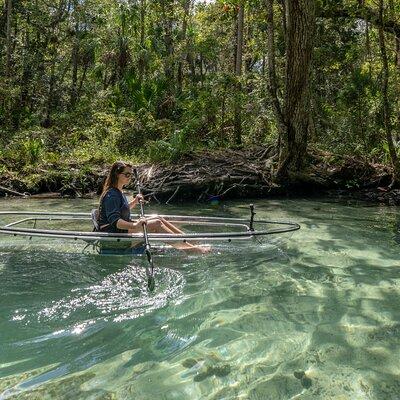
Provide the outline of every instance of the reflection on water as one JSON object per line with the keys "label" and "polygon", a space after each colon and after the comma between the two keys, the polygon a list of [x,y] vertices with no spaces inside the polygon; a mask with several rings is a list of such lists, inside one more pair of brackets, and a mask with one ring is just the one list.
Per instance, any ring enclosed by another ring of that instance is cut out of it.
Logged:
{"label": "reflection on water", "polygon": [[[398,237],[399,209],[312,201],[255,201],[258,218],[294,220],[302,225],[301,231],[276,242],[225,244],[215,246],[212,255],[190,256],[168,251],[156,256],[156,291],[150,294],[146,288],[145,260],[140,257],[103,256],[82,253],[78,243],[46,242],[0,236],[0,399],[312,399],[397,399],[400,392],[400,310],[400,263]],[[93,205],[90,200],[19,201],[0,201],[0,210],[14,209],[86,211]],[[235,202],[217,208],[188,206],[163,208],[162,213],[217,214],[227,216],[247,216],[249,210]]]}

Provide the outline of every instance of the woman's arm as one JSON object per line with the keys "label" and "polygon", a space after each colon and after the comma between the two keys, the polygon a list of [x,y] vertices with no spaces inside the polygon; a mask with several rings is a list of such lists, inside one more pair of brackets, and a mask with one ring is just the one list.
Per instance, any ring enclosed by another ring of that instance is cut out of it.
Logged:
{"label": "woman's arm", "polygon": [[145,218],[141,218],[135,222],[126,221],[120,218],[117,222],[115,226],[119,229],[125,230],[136,229],[140,227],[144,224],[146,224],[146,220]]}
{"label": "woman's arm", "polygon": [[[137,229],[139,225],[134,225],[134,223],[128,220],[127,216],[123,216],[121,213],[121,206],[125,200],[121,198],[122,194],[118,193],[116,190],[112,190],[104,197],[102,205],[104,209],[106,218],[108,225],[113,225],[119,229],[128,230],[133,229]],[[134,200],[140,201],[140,198],[136,199]]]}

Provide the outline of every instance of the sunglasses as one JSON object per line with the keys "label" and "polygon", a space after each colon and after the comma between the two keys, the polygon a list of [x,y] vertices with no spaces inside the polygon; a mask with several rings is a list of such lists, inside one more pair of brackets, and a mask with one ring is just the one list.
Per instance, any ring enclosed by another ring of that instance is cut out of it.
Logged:
{"label": "sunglasses", "polygon": [[132,177],[133,174],[128,172],[122,172],[121,174],[125,176],[127,178],[128,178]]}

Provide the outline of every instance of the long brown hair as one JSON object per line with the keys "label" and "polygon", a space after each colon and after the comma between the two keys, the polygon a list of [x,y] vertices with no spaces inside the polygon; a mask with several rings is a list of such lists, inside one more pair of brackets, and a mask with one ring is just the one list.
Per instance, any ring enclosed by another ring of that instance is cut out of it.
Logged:
{"label": "long brown hair", "polygon": [[132,168],[132,165],[128,163],[122,161],[118,161],[113,163],[105,181],[103,187],[102,193],[100,199],[101,200],[106,193],[110,188],[117,188],[118,178],[118,174],[119,174],[124,171],[126,167]]}

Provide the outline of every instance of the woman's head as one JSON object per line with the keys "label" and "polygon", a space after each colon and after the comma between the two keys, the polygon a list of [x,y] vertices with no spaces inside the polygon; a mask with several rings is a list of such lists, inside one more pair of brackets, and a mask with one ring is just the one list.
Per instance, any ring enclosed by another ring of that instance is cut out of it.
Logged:
{"label": "woman's head", "polygon": [[132,176],[132,165],[128,163],[120,161],[117,161],[112,165],[104,184],[102,194],[104,194],[108,189],[113,188],[117,188],[120,184],[124,185],[128,184]]}

